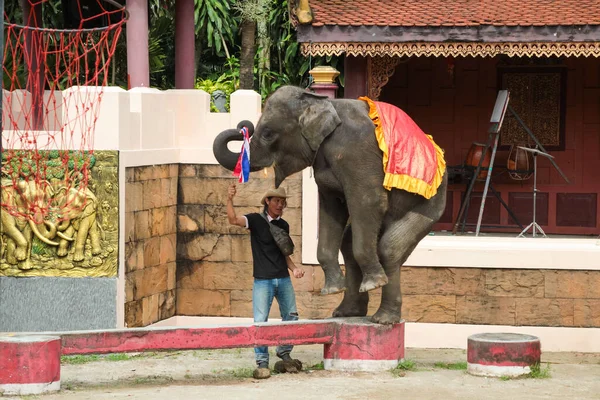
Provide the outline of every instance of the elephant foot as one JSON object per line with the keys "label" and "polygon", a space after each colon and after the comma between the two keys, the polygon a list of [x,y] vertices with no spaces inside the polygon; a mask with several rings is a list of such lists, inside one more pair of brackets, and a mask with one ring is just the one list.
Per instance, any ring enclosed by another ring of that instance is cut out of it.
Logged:
{"label": "elephant foot", "polygon": [[68,248],[63,248],[59,247],[57,250],[57,256],[62,257],[66,256],[68,253]]}
{"label": "elephant foot", "polygon": [[401,312],[398,310],[391,311],[381,308],[371,317],[371,322],[382,324],[386,324],[386,325],[399,323],[401,320]]}
{"label": "elephant foot", "polygon": [[30,260],[31,259],[26,259],[26,260],[18,264],[18,268],[21,270],[29,270],[33,269],[33,266]]}
{"label": "elephant foot", "polygon": [[369,298],[367,293],[362,293],[350,297],[347,293],[343,300],[340,304],[334,311],[332,317],[363,317],[367,315],[368,309],[368,302]]}
{"label": "elephant foot", "polygon": [[84,255],[83,250],[75,250],[75,251],[73,254],[73,261],[83,261],[84,259]]}
{"label": "elephant foot", "polygon": [[321,290],[321,294],[324,295],[333,294],[342,292],[346,290],[345,282],[345,278],[340,269],[339,271],[335,272],[325,272],[325,285]]}
{"label": "elephant foot", "polygon": [[27,259],[27,248],[25,247],[17,247],[14,252],[14,254],[16,261],[23,261]]}
{"label": "elephant foot", "polygon": [[100,247],[93,247],[92,250],[92,255],[98,255],[102,253],[102,248]]}
{"label": "elephant foot", "polygon": [[384,286],[388,283],[388,279],[386,275],[382,268],[382,273],[372,274],[365,274],[359,289],[359,292],[365,292]]}

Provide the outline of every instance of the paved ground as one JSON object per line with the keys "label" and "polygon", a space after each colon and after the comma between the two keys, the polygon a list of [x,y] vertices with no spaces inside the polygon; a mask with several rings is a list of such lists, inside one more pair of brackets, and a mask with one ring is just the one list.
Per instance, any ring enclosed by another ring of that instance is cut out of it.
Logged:
{"label": "paved ground", "polygon": [[253,351],[248,349],[176,352],[135,355],[115,355],[91,357],[76,356],[65,360],[62,369],[62,391],[56,394],[24,397],[29,400],[79,399],[83,400],[128,399],[142,400],[175,399],[375,399],[403,398],[408,399],[494,399],[498,398],[515,400],[554,399],[600,399],[600,354],[548,353],[543,354],[543,371],[549,369],[549,377],[506,380],[470,376],[463,369],[451,370],[440,367],[440,363],[465,363],[467,354],[462,350],[441,350],[407,349],[406,359],[414,363],[413,370],[375,373],[348,373],[319,370],[319,364],[322,360],[322,345],[296,347],[293,354],[311,368],[298,374],[273,375],[269,380],[257,381],[251,377],[253,366]]}

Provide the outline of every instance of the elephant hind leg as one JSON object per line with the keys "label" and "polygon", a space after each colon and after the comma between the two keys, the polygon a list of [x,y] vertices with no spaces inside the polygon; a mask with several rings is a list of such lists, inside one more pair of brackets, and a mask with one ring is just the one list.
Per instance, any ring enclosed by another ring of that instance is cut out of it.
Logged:
{"label": "elephant hind leg", "polygon": [[372,318],[373,322],[385,324],[392,324],[401,321],[401,310],[402,300],[400,284],[400,267],[408,258],[422,238],[426,236],[433,226],[435,222],[432,218],[414,211],[410,211],[403,218],[390,224],[383,234],[379,244],[379,250],[380,258],[389,280],[388,285],[384,286],[382,290],[381,306]]}
{"label": "elephant hind leg", "polygon": [[342,301],[333,313],[333,317],[342,317],[367,316],[369,297],[368,292],[359,292],[359,288],[363,278],[361,269],[354,257],[352,249],[352,237],[351,226],[348,226],[344,234],[341,247],[341,251],[343,255],[346,271],[345,280],[346,290]]}

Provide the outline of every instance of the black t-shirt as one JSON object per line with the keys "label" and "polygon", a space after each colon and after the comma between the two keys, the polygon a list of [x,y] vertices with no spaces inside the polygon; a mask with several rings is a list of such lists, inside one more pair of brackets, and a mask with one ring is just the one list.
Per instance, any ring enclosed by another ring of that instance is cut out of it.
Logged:
{"label": "black t-shirt", "polygon": [[[251,236],[251,246],[253,258],[253,274],[254,278],[263,279],[269,279],[284,278],[289,276],[286,259],[277,245],[270,231],[267,221],[259,213],[251,213],[246,215]],[[281,218],[270,221],[284,230],[289,234],[289,224]]]}

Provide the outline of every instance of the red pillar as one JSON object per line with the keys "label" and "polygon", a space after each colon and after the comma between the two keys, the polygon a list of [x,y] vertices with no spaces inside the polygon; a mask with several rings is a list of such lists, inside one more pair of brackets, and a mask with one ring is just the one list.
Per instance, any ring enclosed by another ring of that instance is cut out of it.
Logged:
{"label": "red pillar", "polygon": [[177,89],[193,89],[195,81],[195,23],[194,18],[195,4],[194,0],[176,0],[175,19],[175,84]]}
{"label": "red pillar", "polygon": [[326,95],[330,98],[336,98],[337,90],[339,86],[335,81],[336,77],[340,74],[335,68],[328,66],[317,66],[308,73],[313,77],[314,81],[310,87],[315,93]]}
{"label": "red pillar", "polygon": [[345,56],[344,69],[345,79],[344,96],[345,98],[356,99],[359,97],[368,95],[368,62],[366,57],[358,56]]}
{"label": "red pillar", "polygon": [[127,0],[127,9],[129,10],[130,16],[126,25],[127,41],[128,84],[128,88],[141,87],[149,87],[149,64],[148,41],[148,0]]}

